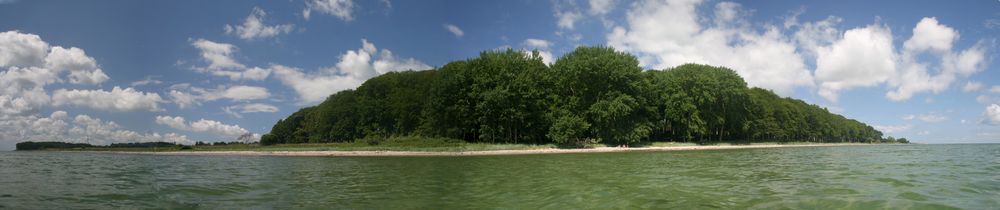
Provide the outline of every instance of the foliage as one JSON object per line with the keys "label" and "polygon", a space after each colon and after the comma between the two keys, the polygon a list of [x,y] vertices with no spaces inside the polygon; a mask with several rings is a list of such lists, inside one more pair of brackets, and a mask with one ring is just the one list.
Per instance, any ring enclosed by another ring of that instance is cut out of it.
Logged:
{"label": "foliage", "polygon": [[262,136],[260,145],[312,143],[353,143],[380,147],[410,136],[420,140],[437,139],[452,139],[472,143],[490,143],[583,145],[593,142],[615,145],[667,140],[702,144],[724,142],[736,143],[798,141],[827,142],[888,142],[879,131],[868,125],[830,112],[824,108],[791,98],[783,98],[768,90],[748,87],[746,82],[734,71],[724,67],[690,64],[662,70],[643,71],[635,57],[608,47],[580,47],[547,66],[537,52],[529,53],[507,49],[488,51],[468,60],[451,62],[437,69],[422,71],[392,72],[370,79],[355,90],[346,90],[333,94],[317,106],[304,108],[277,122],[269,133]]}

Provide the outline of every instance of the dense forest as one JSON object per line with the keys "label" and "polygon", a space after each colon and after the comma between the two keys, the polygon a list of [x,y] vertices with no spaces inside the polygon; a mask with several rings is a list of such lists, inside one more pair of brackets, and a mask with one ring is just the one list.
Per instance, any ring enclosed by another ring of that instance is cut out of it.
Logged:
{"label": "dense forest", "polygon": [[795,99],[781,97],[768,90],[748,87],[745,81],[734,71],[723,67],[689,64],[669,69],[644,71],[635,57],[608,47],[580,47],[560,58],[550,66],[545,64],[537,52],[527,53],[508,49],[483,52],[477,57],[462,61],[455,61],[433,70],[388,73],[368,80],[355,90],[345,90],[332,95],[319,105],[302,109],[277,122],[269,134],[262,135],[261,144],[348,142],[361,139],[401,136],[445,137],[471,142],[540,144],[553,143],[567,145],[594,143],[617,145],[656,141],[673,141],[702,143],[723,142],[775,142],[798,141],[821,142],[884,142],[881,132],[866,124],[831,113],[824,108]]}

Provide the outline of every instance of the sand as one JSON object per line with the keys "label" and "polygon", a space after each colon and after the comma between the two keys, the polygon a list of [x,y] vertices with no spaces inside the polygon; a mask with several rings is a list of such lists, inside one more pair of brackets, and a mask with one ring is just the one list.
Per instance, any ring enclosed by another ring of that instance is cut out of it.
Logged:
{"label": "sand", "polygon": [[103,153],[144,154],[149,155],[184,155],[207,156],[298,156],[321,157],[347,157],[356,156],[361,157],[370,156],[374,157],[381,156],[477,156],[510,155],[551,154],[584,153],[629,152],[679,151],[698,150],[748,149],[771,148],[810,147],[849,146],[871,145],[873,144],[848,143],[830,143],[826,144],[788,144],[730,145],[682,146],[652,147],[633,147],[629,148],[621,147],[604,147],[580,149],[540,149],[518,150],[498,150],[476,151],[445,152],[433,151],[177,151],[155,152],[131,152],[115,151],[99,152]]}

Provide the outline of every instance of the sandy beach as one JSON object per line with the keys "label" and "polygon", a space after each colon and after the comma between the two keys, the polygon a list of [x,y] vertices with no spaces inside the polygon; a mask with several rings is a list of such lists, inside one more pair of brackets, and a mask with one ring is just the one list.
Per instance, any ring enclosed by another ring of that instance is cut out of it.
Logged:
{"label": "sandy beach", "polygon": [[475,156],[508,155],[551,154],[584,153],[627,152],[679,151],[698,150],[750,149],[769,148],[814,147],[874,145],[872,144],[850,143],[830,143],[828,144],[787,144],[734,145],[677,146],[659,147],[604,147],[580,149],[541,149],[519,150],[498,150],[476,151],[444,152],[416,151],[181,151],[147,152],[103,151],[97,151],[101,153],[137,154],[152,155],[170,155],[219,156],[278,156],[341,157],[390,156]]}

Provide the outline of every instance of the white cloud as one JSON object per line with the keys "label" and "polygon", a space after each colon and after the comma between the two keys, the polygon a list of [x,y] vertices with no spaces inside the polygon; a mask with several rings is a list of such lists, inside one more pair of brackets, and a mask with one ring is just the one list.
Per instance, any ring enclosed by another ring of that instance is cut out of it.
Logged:
{"label": "white cloud", "polygon": [[820,85],[819,94],[830,101],[837,101],[839,91],[860,87],[868,87],[877,85],[886,81],[896,73],[896,58],[891,31],[886,27],[879,25],[870,25],[863,28],[852,29],[844,32],[843,38],[826,47],[821,47],[817,50],[816,71],[816,78]]}
{"label": "white cloud", "polygon": [[227,77],[231,80],[237,81],[240,80],[263,80],[267,78],[271,73],[271,69],[267,69],[258,67],[252,67],[254,68],[249,68],[242,71],[226,71],[224,70],[212,71],[211,74],[217,76],[222,76]]}
{"label": "white cloud", "polygon": [[156,85],[164,83],[160,80],[154,79],[151,77],[148,76],[142,80],[135,81],[131,83],[130,82],[130,86],[135,87],[139,86],[152,85]]}
{"label": "white cloud", "polygon": [[187,123],[183,117],[175,116],[157,116],[154,122],[158,124],[165,125],[178,130],[202,133],[234,138],[244,134],[249,133],[249,131],[237,125],[229,125],[218,121],[202,119],[188,123]]}
{"label": "white cloud", "polygon": [[558,18],[557,26],[560,28],[565,29],[573,29],[575,24],[578,20],[582,19],[582,15],[578,12],[561,11],[556,13],[556,17]]}
{"label": "white cloud", "polygon": [[[836,25],[843,21],[843,19],[835,16],[830,16],[823,20],[814,22],[797,23],[797,15],[802,13],[797,13],[796,16],[793,16],[786,19],[785,27],[790,28],[794,26],[798,26],[798,30],[794,33],[794,40],[799,44],[799,48],[802,49],[804,54],[811,56],[814,58],[816,57],[820,47],[832,45],[834,42],[839,40],[841,33],[841,31],[836,28]],[[804,12],[804,10],[800,10],[799,12]]]}
{"label": "white cloud", "polygon": [[[889,86],[896,88],[885,95],[888,99],[895,101],[907,100],[917,93],[927,92],[940,93],[948,88],[958,78],[967,77],[983,69],[985,64],[985,50],[987,43],[982,41],[967,49],[958,52],[952,51],[953,43],[959,39],[958,31],[939,23],[935,17],[925,17],[913,28],[913,36],[904,43],[904,48],[901,55],[899,74],[889,81]],[[925,54],[929,57],[941,60],[938,65],[934,65],[926,59],[920,59],[920,56]],[[936,75],[931,72],[938,72]]]}
{"label": "white cloud", "polygon": [[907,131],[911,129],[913,127],[910,125],[873,125],[874,128],[885,133],[899,133]]}
{"label": "white cloud", "polygon": [[567,29],[571,30],[574,29],[575,24],[584,17],[575,4],[577,3],[573,1],[553,1],[554,16],[557,20],[557,25],[559,29]]}
{"label": "white cloud", "polygon": [[907,115],[902,118],[904,120],[912,120],[916,118],[916,116],[912,114],[908,115]]}
{"label": "white cloud", "polygon": [[272,105],[265,104],[259,103],[254,103],[252,104],[246,104],[235,106],[233,107],[240,109],[242,113],[251,113],[266,112],[271,113],[279,111],[280,110],[276,107]]}
{"label": "white cloud", "polygon": [[200,102],[198,101],[198,97],[187,92],[183,92],[178,90],[171,90],[168,94],[170,97],[172,102],[178,105],[178,107],[183,109],[195,105],[200,105]]}
{"label": "white cloud", "polygon": [[181,108],[186,108],[195,105],[199,105],[203,102],[225,99],[236,101],[246,101],[262,99],[270,97],[269,90],[263,87],[239,85],[225,87],[221,86],[213,89],[209,89],[197,87],[193,87],[186,83],[173,85],[170,89],[172,90],[167,94],[171,97],[171,101],[176,104]]}
{"label": "white cloud", "polygon": [[0,33],[0,67],[8,67],[15,66],[22,67],[41,66],[49,50],[49,44],[43,41],[38,35],[22,33],[18,31],[9,31]]}
{"label": "white cloud", "polygon": [[527,47],[541,49],[548,49],[552,44],[552,43],[546,40],[536,39],[526,39],[523,44],[527,46]]}
{"label": "white cloud", "polygon": [[83,49],[72,47],[51,46],[36,35],[15,31],[0,32],[0,147],[11,150],[15,142],[28,141],[52,141],[83,142],[95,144],[105,144],[127,142],[165,141],[186,144],[192,143],[184,136],[171,133],[166,134],[152,133],[143,134],[121,128],[118,124],[81,114],[71,119],[65,111],[55,111],[47,117],[42,117],[37,114],[38,108],[46,106],[75,105],[110,111],[159,111],[158,104],[162,100],[157,93],[145,93],[129,88],[114,87],[110,92],[101,90],[72,90],[60,89],[53,92],[51,98],[45,89],[48,84],[67,83],[83,85],[94,85],[110,80],[93,58],[88,56]]}
{"label": "white cloud", "polygon": [[46,69],[33,67],[25,68],[11,67],[6,71],[0,72],[0,116],[5,115],[13,115],[32,112],[39,107],[49,104],[50,98],[44,88],[47,85],[55,82],[58,78],[55,73]]}
{"label": "white cloud", "polygon": [[464,34],[463,30],[458,27],[458,26],[450,24],[444,24],[443,27],[457,37],[461,38]]}
{"label": "white cloud", "polygon": [[206,61],[209,65],[206,69],[211,70],[238,69],[246,68],[245,66],[235,60],[232,56],[233,53],[238,50],[234,45],[223,43],[219,43],[203,39],[197,39],[192,42],[192,45],[200,50],[202,59]]}
{"label": "white cloud", "polygon": [[966,85],[964,86],[963,87],[962,91],[965,92],[973,92],[978,91],[982,89],[984,85],[982,83],[973,81],[968,81]]}
{"label": "white cloud", "polygon": [[229,87],[224,90],[213,92],[207,92],[203,96],[208,98],[208,100],[214,100],[218,98],[225,98],[235,100],[250,100],[261,99],[269,97],[270,95],[267,89],[262,87],[246,86],[239,85],[241,86],[233,86]]}
{"label": "white cloud", "polygon": [[913,36],[903,44],[905,50],[916,51],[930,50],[941,51],[947,51],[951,50],[953,42],[958,39],[958,32],[952,28],[939,24],[936,18],[932,17],[924,18],[913,28]]}
{"label": "white cloud", "polygon": [[354,7],[354,3],[353,0],[311,0],[306,2],[306,7],[303,11],[303,16],[306,20],[310,19],[312,11],[316,11],[328,15],[332,15],[341,19],[345,21],[352,21],[354,17],[352,15]]}
{"label": "white cloud", "polygon": [[195,68],[198,72],[208,73],[217,76],[223,76],[235,81],[242,80],[264,80],[270,75],[271,70],[266,68],[254,67],[249,68],[245,65],[239,62],[233,57],[238,48],[232,44],[224,43],[219,43],[203,39],[192,40],[192,45],[200,50],[200,56],[209,66]]}
{"label": "white cloud", "polygon": [[163,134],[157,133],[140,133],[123,128],[117,123],[103,120],[86,115],[78,115],[72,118],[64,111],[54,111],[48,117],[30,116],[12,116],[0,117],[0,149],[13,149],[14,143],[26,141],[58,141],[78,143],[88,143],[98,145],[105,145],[113,143],[142,142],[150,142],[159,141],[186,144],[193,144],[186,136],[170,133]]}
{"label": "white cloud", "polygon": [[986,107],[984,114],[984,118],[985,117],[981,122],[981,123],[991,125],[1000,125],[1000,105],[996,104],[991,104]]}
{"label": "white cloud", "polygon": [[279,111],[278,107],[272,105],[260,103],[252,103],[250,104],[243,104],[232,106],[223,107],[223,111],[233,116],[238,118],[242,118],[241,114],[248,113],[257,113],[264,112],[271,113]]}
{"label": "white cloud", "polygon": [[17,115],[35,112],[39,107],[49,105],[51,101],[45,87],[51,84],[68,82],[74,84],[92,85],[102,83],[110,78],[98,67],[95,59],[90,57],[81,49],[73,47],[65,48],[58,46],[51,46],[36,35],[21,33],[17,31],[0,32],[0,115]]}
{"label": "white cloud", "polygon": [[166,125],[172,128],[183,130],[189,129],[188,128],[184,118],[178,116],[174,117],[168,116],[156,116],[155,121],[155,123],[163,125]]}
{"label": "white cloud", "polygon": [[70,83],[77,84],[100,84],[110,78],[98,67],[95,59],[86,55],[82,49],[72,47],[68,49],[57,46],[51,48],[51,50],[45,59],[45,68],[59,72],[66,71],[70,72],[68,76]]}
{"label": "white cloud", "polygon": [[53,92],[52,101],[54,106],[67,105],[72,105],[88,107],[99,110],[124,112],[137,111],[162,111],[158,104],[164,101],[157,93],[151,93],[138,91],[130,87],[125,89],[115,86],[111,91],[97,90],[72,90],[60,89]]}
{"label": "white cloud", "polygon": [[589,0],[589,7],[590,5],[589,13],[593,15],[600,15],[607,14],[615,5],[615,0]]}
{"label": "white cloud", "polygon": [[283,34],[288,34],[293,30],[294,26],[293,24],[266,25],[262,20],[268,15],[264,10],[258,7],[254,7],[250,15],[245,20],[242,25],[231,26],[227,24],[224,28],[226,34],[236,35],[243,40],[251,40],[274,37]]}
{"label": "white cloud", "polygon": [[[712,13],[699,13],[701,0],[648,1],[635,2],[626,14],[626,24],[614,27],[607,36],[609,46],[630,52],[637,56],[643,66],[659,69],[664,69],[687,63],[699,63],[731,67],[744,78],[750,86],[772,89],[779,94],[787,96],[797,87],[811,87],[818,84],[818,94],[828,100],[835,102],[842,91],[858,88],[888,85],[890,89],[885,95],[890,100],[901,101],[923,92],[939,93],[950,87],[954,81],[975,74],[985,68],[987,58],[986,51],[995,43],[982,40],[967,49],[952,49],[960,36],[958,31],[940,23],[933,17],[923,18],[913,29],[913,35],[903,43],[901,49],[895,48],[893,32],[885,25],[878,23],[842,31],[835,26],[844,20],[832,16],[819,21],[800,23],[797,17],[805,10],[801,10],[785,18],[784,29],[767,24],[754,24],[750,22],[750,14],[737,3],[727,2],[715,3]],[[807,59],[815,58],[816,71],[810,72],[805,65]]]}
{"label": "white cloud", "polygon": [[714,18],[698,16],[697,7],[702,1],[690,1],[679,0],[666,2],[656,1],[639,1],[630,8],[626,16],[627,26],[616,26],[608,36],[608,45],[635,54],[642,65],[658,69],[665,69],[688,63],[699,63],[731,67],[744,78],[751,86],[771,89],[782,95],[791,95],[794,87],[805,86],[813,86],[813,77],[805,65],[803,56],[797,52],[796,45],[777,28],[772,26],[765,26],[761,28],[750,27],[743,18],[749,15],[736,4],[732,3],[717,4]]}
{"label": "white cloud", "polygon": [[[315,103],[323,100],[328,96],[339,91],[354,88],[360,85],[366,80],[372,77],[390,72],[410,70],[422,70],[431,69],[431,67],[413,58],[403,59],[398,59],[387,49],[378,50],[374,44],[362,39],[362,48],[355,50],[349,50],[340,56],[340,61],[333,67],[325,68],[315,72],[309,73],[297,68],[278,65],[274,65],[270,67],[278,79],[284,84],[294,89],[299,96],[300,101],[304,103]],[[375,52],[379,52],[377,57]]]}
{"label": "white cloud", "polygon": [[275,70],[276,77],[284,84],[294,89],[299,96],[300,101],[304,103],[316,103],[322,101],[328,96],[339,91],[354,88],[361,85],[365,80],[357,77],[346,75],[338,75],[330,70],[322,70],[318,72],[306,74],[303,70],[291,67],[279,66]]}

